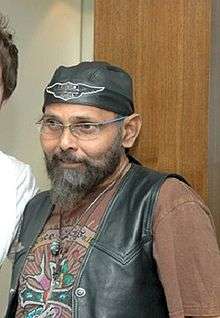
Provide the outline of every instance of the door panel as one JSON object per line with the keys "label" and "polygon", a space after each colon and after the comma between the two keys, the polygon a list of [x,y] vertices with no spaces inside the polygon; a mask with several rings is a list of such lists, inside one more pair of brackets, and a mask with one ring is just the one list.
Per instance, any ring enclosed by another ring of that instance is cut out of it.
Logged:
{"label": "door panel", "polygon": [[135,87],[135,109],[143,116],[143,127],[138,141],[134,149],[134,154],[144,165],[165,171],[173,171],[184,175],[187,179],[206,200],[207,198],[207,176],[208,96],[209,74],[210,27],[211,15],[211,1],[205,0],[126,0],[112,0],[106,1],[96,0],[95,7],[95,59],[106,60],[123,67],[133,75]]}

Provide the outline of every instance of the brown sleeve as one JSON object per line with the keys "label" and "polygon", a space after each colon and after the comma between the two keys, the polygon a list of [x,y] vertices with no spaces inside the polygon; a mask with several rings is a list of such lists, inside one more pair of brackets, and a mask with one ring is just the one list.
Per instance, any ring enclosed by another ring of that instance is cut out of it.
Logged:
{"label": "brown sleeve", "polygon": [[175,179],[168,179],[161,188],[159,196],[155,208],[153,232],[154,237],[153,250],[154,255],[158,268],[159,275],[165,291],[170,317],[180,318],[186,316],[220,316],[220,254],[216,239],[212,218],[209,211],[197,194],[193,190],[183,183]]}

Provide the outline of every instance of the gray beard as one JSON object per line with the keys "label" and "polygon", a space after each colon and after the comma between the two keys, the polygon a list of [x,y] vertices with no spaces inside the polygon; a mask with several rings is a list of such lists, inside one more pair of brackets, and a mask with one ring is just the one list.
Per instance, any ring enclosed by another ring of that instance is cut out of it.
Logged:
{"label": "gray beard", "polygon": [[[121,134],[120,134],[107,152],[97,159],[82,159],[78,158],[69,150],[54,154],[51,158],[45,154],[46,167],[48,175],[51,181],[51,197],[52,203],[67,211],[80,206],[87,195],[95,191],[98,186],[114,173],[120,162],[123,151],[124,151],[121,145]],[[67,169],[60,166],[60,160],[68,161],[72,163],[81,163],[79,167]]]}

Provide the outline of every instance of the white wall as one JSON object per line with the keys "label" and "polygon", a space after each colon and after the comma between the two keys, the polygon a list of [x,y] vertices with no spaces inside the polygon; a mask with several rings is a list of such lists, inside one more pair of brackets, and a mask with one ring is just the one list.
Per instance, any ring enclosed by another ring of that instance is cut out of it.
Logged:
{"label": "white wall", "polygon": [[46,183],[45,174],[42,168],[42,156],[38,140],[38,134],[33,123],[40,117],[43,98],[43,90],[50,78],[55,68],[60,64],[71,64],[78,63],[80,59],[81,29],[81,0],[75,0],[56,1],[22,0],[16,2],[12,0],[1,0],[1,11],[9,16],[10,20],[10,24],[15,31],[15,40],[18,46],[19,50],[20,63],[19,68],[19,80],[17,89],[13,97],[0,114],[0,143],[2,149],[31,164],[41,186]]}
{"label": "white wall", "polygon": [[[0,0],[0,11],[9,16],[11,29],[15,31],[15,41],[19,49],[19,55],[20,59],[19,68],[19,79],[18,86],[14,95],[8,102],[6,106],[1,110],[0,119],[0,144],[2,150],[30,164],[41,188],[44,189],[49,186],[44,167],[43,156],[40,147],[38,133],[34,124],[40,117],[41,113],[41,107],[43,100],[43,89],[50,79],[56,67],[62,64],[67,65],[76,64],[82,59],[92,60],[93,56],[93,0],[49,0],[45,1],[35,0]],[[7,292],[9,280],[9,265],[7,261],[0,275],[0,317],[3,317],[3,310],[7,297]]]}

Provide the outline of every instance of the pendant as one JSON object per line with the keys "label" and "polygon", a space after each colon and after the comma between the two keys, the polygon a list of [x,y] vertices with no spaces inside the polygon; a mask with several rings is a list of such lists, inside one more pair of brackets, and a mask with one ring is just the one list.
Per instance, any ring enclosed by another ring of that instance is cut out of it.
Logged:
{"label": "pendant", "polygon": [[59,282],[58,280],[60,276],[61,272],[61,265],[60,264],[56,264],[56,267],[53,274],[53,279],[56,284],[60,283]]}
{"label": "pendant", "polygon": [[50,249],[50,250],[53,256],[57,256],[59,254],[61,247],[60,241],[58,240],[54,240],[51,242]]}

